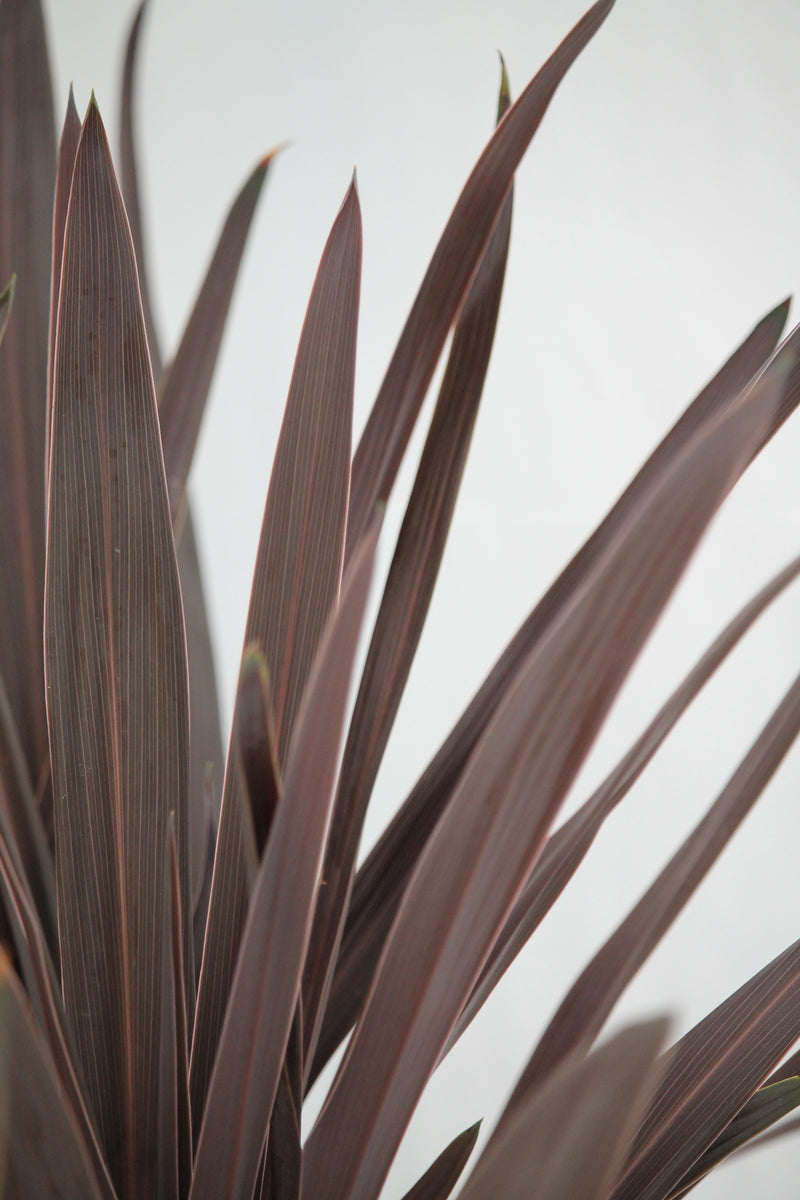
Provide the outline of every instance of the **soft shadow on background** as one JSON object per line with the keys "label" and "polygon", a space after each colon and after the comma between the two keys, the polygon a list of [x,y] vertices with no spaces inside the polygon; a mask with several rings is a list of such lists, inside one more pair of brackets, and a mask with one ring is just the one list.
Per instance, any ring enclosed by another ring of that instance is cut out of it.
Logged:
{"label": "soft shadow on background", "polygon": [[[622,0],[560,88],[518,174],[509,268],[492,364],[440,582],[379,782],[367,835],[371,841],[410,787],[525,614],[688,401],[763,313],[800,287],[800,161],[795,149],[800,8],[789,0]],[[340,0],[336,3],[151,0],[144,33],[138,130],[155,306],[168,353],[174,346],[231,197],[265,150],[290,139],[269,179],[251,238],[192,478],[226,720],[230,714],[255,551],[275,442],[307,298],[327,232],[356,165],[364,222],[364,268],[356,396],[357,431],[365,417],[445,220],[492,127],[502,49],[516,95],[584,9],[572,0],[408,0],[403,6]],[[395,1164],[385,1195],[401,1195],[453,1135],[483,1115],[487,1132],[533,1043],[571,981],[715,796],[800,666],[797,588],[771,609],[699,701],[601,836],[571,887],[429,1088]],[[797,937],[800,755],[794,750],[706,883],[619,1004],[610,1027],[633,1015],[668,1010],[679,1035]],[[573,791],[576,804],[613,764],[731,614],[798,549],[800,425],[796,416],[759,458],[713,526]],[[46,5],[59,107],[73,79],[80,110],[94,87],[110,133],[118,127],[118,73],[132,5],[121,0],[73,0]],[[743,1157],[698,1187],[698,1200],[796,1196],[800,1139]],[[386,568],[413,471],[407,469],[384,533],[382,563]]]}

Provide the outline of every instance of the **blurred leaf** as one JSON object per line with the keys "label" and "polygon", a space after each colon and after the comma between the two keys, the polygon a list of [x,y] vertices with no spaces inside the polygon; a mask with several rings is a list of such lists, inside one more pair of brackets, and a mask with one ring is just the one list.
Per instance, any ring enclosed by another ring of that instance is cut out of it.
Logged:
{"label": "blurred leaf", "polygon": [[[329,1006],[330,1014],[314,1065],[317,1072],[351,1027],[359,1013],[393,917],[419,856],[453,792],[472,751],[518,675],[521,664],[544,635],[649,489],[701,426],[729,406],[774,349],[788,314],[788,301],[766,315],[675,424],[604,519],[531,612],[412,791],[359,870],[356,876]],[[776,356],[771,370],[776,370],[800,339],[796,333]],[[790,374],[790,402],[800,401],[800,375]],[[779,413],[790,409],[785,392]]]}
{"label": "blurred leaf", "polygon": [[521,949],[544,918],[585,857],[604,821],[628,793],[694,698],[763,611],[800,574],[800,557],[781,571],[739,612],[712,644],[618,765],[585,803],[550,837],[497,941],[476,985],[451,1035],[445,1054],[463,1033]]}
{"label": "blurred leaf", "polygon": [[563,1064],[542,1089],[528,1098],[499,1142],[490,1142],[462,1192],[461,1200],[580,1200],[605,1200],[659,1076],[657,1055],[666,1034],[667,1022],[657,1020],[629,1027],[587,1058]]}
{"label": "blurred leaf", "polygon": [[706,1151],[693,1165],[670,1195],[675,1200],[689,1191],[713,1168],[736,1151],[751,1143],[753,1139],[800,1105],[800,1079],[796,1076],[759,1089]]}
{"label": "blurred leaf", "polygon": [[455,1138],[439,1156],[428,1170],[406,1194],[403,1200],[447,1200],[461,1175],[476,1143],[482,1122],[478,1121]]}
{"label": "blurred leaf", "polygon": [[352,488],[347,530],[347,555],[357,543],[378,502],[388,499],[425,395],[449,331],[494,228],[516,170],[563,76],[609,14],[614,0],[598,0],[571,31],[519,97],[493,135],[463,189],[426,272],[354,456]]}
{"label": "blurred leaf", "polygon": [[17,274],[14,314],[0,345],[0,563],[15,567],[0,571],[0,672],[21,738],[31,782],[35,790],[48,753],[43,681],[42,616],[45,546],[44,472],[51,247],[56,151],[54,115],[44,24],[39,0],[4,0],[0,6],[0,198],[0,281]]}
{"label": "blurred leaf", "polygon": [[197,1148],[191,1200],[221,1200],[252,1195],[264,1140],[284,1060],[297,998],[326,837],[351,672],[368,591],[378,532],[374,527],[354,559],[343,586],[341,603],[327,624],[298,717],[287,760],[283,794],[256,881],[224,1023]]}
{"label": "blurred leaf", "polygon": [[16,282],[16,276],[12,275],[10,280],[0,295],[0,344],[1,344],[12,308]]}
{"label": "blurred leaf", "polygon": [[548,830],[613,701],[710,520],[774,416],[786,371],[768,374],[737,407],[699,431],[688,447],[640,500],[635,518],[625,523],[585,581],[560,621],[529,655],[516,683],[473,755],[456,792],[421,855],[388,938],[365,1005],[328,1098],[304,1149],[304,1195],[317,1200],[372,1197],[381,1185],[415,1105],[500,930],[543,845]]}
{"label": "blurred leaf", "polygon": [[107,1200],[108,1193],[99,1185],[72,1113],[59,1086],[50,1061],[33,1025],[26,998],[4,953],[0,950],[0,1147],[0,1189],[6,1200],[22,1200],[34,1197],[38,1200]]}
{"label": "blurred leaf", "polygon": [[666,1070],[638,1132],[623,1175],[612,1200],[652,1200],[668,1196],[758,1089],[768,1073],[800,1035],[800,940],[783,952],[681,1039],[668,1053]]}
{"label": "blurred leaf", "polygon": [[[77,153],[65,235],[54,385],[45,631],[48,702],[56,809],[59,922],[65,1002],[113,1179],[124,1197],[155,1194],[158,1159],[158,1075],[164,847],[170,811],[175,815],[187,947],[191,946],[188,827],[188,688],[182,608],[153,387],[132,244],[100,117],[94,100],[89,107]],[[187,992],[194,982],[189,954]]]}
{"label": "blurred leaf", "polygon": [[[350,468],[350,445],[361,260],[361,217],[354,180],[337,216],[322,255],[302,331],[267,496],[245,634],[245,646],[256,641],[265,657],[271,685],[279,768],[283,767],[295,717],[327,615],[334,608],[340,585]],[[200,983],[191,1068],[193,1124],[199,1127],[257,862],[242,788],[235,739],[229,749]]]}
{"label": "blurred leaf", "polygon": [[596,1037],[620,995],[684,907],[761,794],[800,730],[800,681],[798,677],[713,805],[672,857],[666,867],[576,980],[541,1038],[516,1087],[506,1111],[511,1114],[527,1093],[536,1089],[563,1060],[586,1047]]}
{"label": "blurred leaf", "polygon": [[137,262],[141,297],[147,341],[154,379],[158,385],[162,372],[162,359],[149,289],[149,274],[140,203],[134,132],[135,85],[138,62],[139,41],[147,0],[141,0],[130,29],[125,54],[120,102],[120,181]]}
{"label": "blurred leaf", "polygon": [[52,256],[48,353],[47,398],[45,437],[45,470],[46,486],[49,486],[50,430],[51,425],[55,344],[65,226],[75,159],[81,131],[81,123],[75,104],[72,85],[70,85],[67,107],[58,152],[52,232]]}
{"label": "blurred leaf", "polygon": [[174,358],[159,382],[159,414],[171,509],[177,530],[182,527],[186,508],[185,489],[243,252],[262,187],[272,158],[271,154],[260,161],[240,191],[227,217],[211,262]]}
{"label": "blurred leaf", "polygon": [[[421,635],[442,558],[489,363],[505,273],[512,213],[512,193],[510,189],[457,320],[448,363],[392,562],[366,660],[345,747],[324,868],[326,886],[318,901],[303,986],[307,1060],[313,1056],[323,1013],[332,1030],[318,1063],[319,1070],[353,1022],[352,1004],[335,997],[325,1009],[352,884],[358,847],[369,800]],[[510,104],[507,76],[503,68],[498,121]],[[360,991],[362,1000],[368,981],[364,980]]]}

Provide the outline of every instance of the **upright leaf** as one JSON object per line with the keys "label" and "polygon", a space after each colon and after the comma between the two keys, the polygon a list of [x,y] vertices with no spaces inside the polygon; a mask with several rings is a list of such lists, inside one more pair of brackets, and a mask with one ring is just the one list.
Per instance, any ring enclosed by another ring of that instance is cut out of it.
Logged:
{"label": "upright leaf", "polygon": [[[182,610],[155,401],[132,243],[100,116],[92,100],[78,147],[65,234],[54,382],[45,632],[48,705],[56,813],[58,895],[64,1000],[115,1185],[124,1197],[154,1194],[158,1156],[158,1079],[164,846],[169,815],[175,813],[186,948],[191,945],[188,830],[188,688]],[[191,960],[186,965],[187,993],[192,981]]]}
{"label": "upright leaf", "polygon": [[642,499],[634,520],[627,521],[583,584],[563,618],[531,653],[517,682],[475,752],[455,794],[421,856],[390,933],[366,1003],[325,1106],[304,1150],[304,1196],[317,1200],[373,1197],[384,1179],[409,1118],[481,968],[543,844],[547,831],[613,700],[711,518],[773,418],[783,380],[767,377],[740,405],[699,432],[673,466]]}
{"label": "upright leaf", "polygon": [[481,1122],[478,1121],[453,1140],[438,1157],[428,1170],[406,1194],[403,1200],[447,1200],[456,1184],[473,1150],[479,1133]]}
{"label": "upright leaf", "polygon": [[605,20],[615,0],[598,0],[575,26],[519,97],[491,138],[462,191],[427,270],[361,438],[353,462],[353,486],[347,532],[348,554],[356,545],[378,502],[388,498],[414,425],[448,333],[492,233],[518,165],[565,73]]}
{"label": "upright leaf", "polygon": [[298,717],[287,760],[283,794],[257,878],[222,1032],[197,1150],[191,1200],[231,1200],[252,1195],[268,1123],[278,1085],[295,1010],[329,819],[351,671],[367,596],[378,532],[374,527],[354,557],[343,588],[341,604],[328,623]]}
{"label": "upright leaf", "polygon": [[[336,958],[367,806],[417,648],[436,581],[465,464],[492,349],[508,253],[513,198],[510,190],[457,320],[449,359],[394,555],[364,667],[346,744],[324,869],[326,885],[319,897],[304,978],[304,1014],[306,1025],[306,1056],[309,1060],[314,1052]],[[507,76],[503,65],[498,110],[498,122],[510,104]]]}
{"label": "upright leaf", "polygon": [[[279,769],[283,769],[300,700],[325,622],[337,599],[341,575],[350,468],[350,448],[361,255],[361,218],[356,189],[353,181],[331,230],[313,287],[299,345],[269,487],[245,633],[245,644],[258,643],[269,670]],[[191,1071],[194,1128],[199,1127],[256,866],[256,856],[241,784],[236,744],[232,741],[228,756],[206,938],[200,979]]]}
{"label": "upright leaf", "polygon": [[[618,501],[530,613],[360,869],[355,882],[330,1005],[330,1021],[325,1029],[314,1069],[318,1070],[349,1030],[359,1012],[395,912],[421,852],[451,796],[472,751],[514,683],[522,663],[550,627],[643,496],[701,426],[729,406],[774,349],[788,314],[788,301],[766,315],[686,411],[648,459]],[[770,437],[800,400],[800,370],[793,368],[778,411],[769,431]],[[779,370],[800,345],[800,336],[796,330],[774,357],[770,370]]]}
{"label": "upright leaf", "polygon": [[4,289],[0,294],[0,344],[1,344],[12,308],[16,282],[16,276],[12,275],[11,279]]}
{"label": "upright leaf", "polygon": [[540,1093],[533,1095],[501,1141],[490,1143],[462,1192],[463,1200],[571,1200],[604,1200],[660,1073],[655,1059],[666,1032],[666,1021],[657,1020],[629,1027],[583,1061],[567,1064]]}
{"label": "upright leaf", "polygon": [[17,274],[14,314],[0,345],[0,562],[6,566],[0,573],[0,671],[23,743],[26,762],[35,789],[47,759],[47,734],[43,682],[42,627],[45,532],[44,481],[51,240],[56,154],[54,114],[44,26],[39,0],[2,0],[0,7],[0,281]]}

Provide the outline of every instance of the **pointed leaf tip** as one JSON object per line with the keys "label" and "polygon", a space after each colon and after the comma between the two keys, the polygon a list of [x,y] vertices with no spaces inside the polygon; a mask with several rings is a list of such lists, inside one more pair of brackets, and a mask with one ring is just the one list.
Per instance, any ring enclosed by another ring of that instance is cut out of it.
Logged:
{"label": "pointed leaf tip", "polygon": [[502,52],[498,50],[498,56],[500,61],[501,71],[501,78],[498,102],[498,121],[500,120],[505,111],[509,106],[511,101],[510,92],[510,85],[505,60]]}

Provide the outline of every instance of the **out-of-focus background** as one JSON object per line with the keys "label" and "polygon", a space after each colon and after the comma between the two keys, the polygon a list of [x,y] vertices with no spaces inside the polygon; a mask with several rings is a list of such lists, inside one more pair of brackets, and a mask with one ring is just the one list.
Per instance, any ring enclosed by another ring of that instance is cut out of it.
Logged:
{"label": "out-of-focus background", "polygon": [[[800,7],[791,0],[621,0],[562,84],[518,174],[509,268],[492,364],[440,580],[418,658],[376,788],[368,844],[407,792],[520,622],[685,405],[762,315],[800,285],[800,160],[796,148]],[[263,152],[289,139],[270,174],[246,256],[192,478],[226,722],[230,715],[257,539],[276,438],[307,298],[325,238],[356,165],[365,226],[355,430],[360,430],[439,234],[493,123],[502,50],[516,95],[583,11],[581,0],[409,0],[402,5],[357,1],[151,0],[144,30],[137,117],[151,285],[167,358],[177,342],[230,199]],[[797,591],[776,604],[705,693],[603,833],[573,883],[470,1031],[435,1076],[406,1137],[384,1194],[400,1197],[454,1134],[484,1116],[486,1133],[536,1038],[568,986],[718,792],[800,667]],[[634,1015],[668,1010],[678,1036],[798,936],[800,757],[793,752],[718,866],[619,1004],[609,1028]],[[569,805],[584,799],[735,610],[798,549],[800,418],[795,417],[750,471],[713,526],[577,783]],[[114,145],[122,51],[133,8],[129,0],[50,0],[46,6],[60,117],[73,80],[80,110],[94,88]],[[800,1141],[744,1156],[699,1187],[698,1200],[796,1196]],[[388,514],[380,559],[384,571],[414,472],[411,462]]]}

